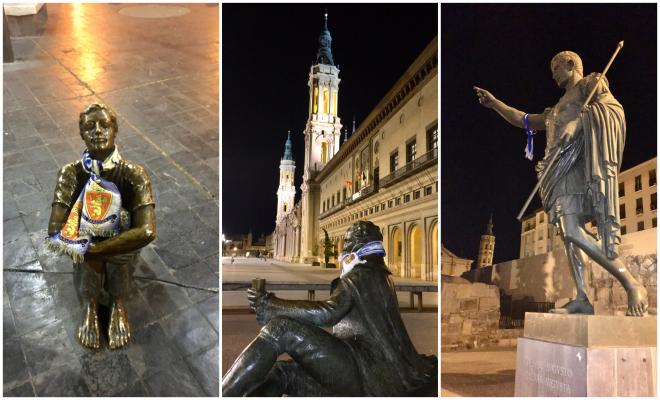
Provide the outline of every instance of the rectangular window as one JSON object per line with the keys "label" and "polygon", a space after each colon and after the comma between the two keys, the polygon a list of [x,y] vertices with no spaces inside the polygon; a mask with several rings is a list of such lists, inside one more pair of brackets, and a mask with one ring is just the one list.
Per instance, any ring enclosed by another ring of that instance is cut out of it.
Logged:
{"label": "rectangular window", "polygon": [[636,215],[639,215],[643,213],[643,205],[642,200],[643,199],[640,198],[636,199]]}
{"label": "rectangular window", "polygon": [[627,233],[626,228],[625,224],[624,226],[623,224],[621,227],[621,235],[625,235]]}
{"label": "rectangular window", "polygon": [[331,198],[331,206],[334,207],[335,203],[335,198],[333,195]]}
{"label": "rectangular window", "polygon": [[400,205],[401,199],[400,197],[399,197],[395,199],[395,206],[396,206]]}
{"label": "rectangular window", "polygon": [[650,197],[650,209],[652,210],[656,210],[657,206],[657,193],[652,193]]}
{"label": "rectangular window", "polygon": [[437,148],[437,146],[438,126],[436,122],[434,125],[427,129],[427,152]]}
{"label": "rectangular window", "polygon": [[644,230],[644,223],[645,222],[641,221],[637,223],[637,231],[641,231]]}
{"label": "rectangular window", "polygon": [[382,203],[381,206],[381,210],[385,210],[386,206],[385,203]]}
{"label": "rectangular window", "polygon": [[374,213],[374,209],[373,206],[370,210],[370,214],[373,214]]}
{"label": "rectangular window", "polygon": [[422,191],[418,190],[413,193],[413,199],[419,199],[421,195],[421,192]]}
{"label": "rectangular window", "polygon": [[425,192],[425,195],[431,195],[432,193],[432,186],[428,186],[424,188]]}
{"label": "rectangular window", "polygon": [[406,146],[406,163],[409,163],[415,160],[416,156],[416,139],[413,139],[413,140],[407,143]]}
{"label": "rectangular window", "polygon": [[619,192],[619,197],[623,197],[625,194],[625,187],[623,182],[621,182],[620,181],[618,190]]}
{"label": "rectangular window", "polygon": [[378,212],[379,212],[379,210],[380,206],[378,205],[375,206],[375,211]]}
{"label": "rectangular window", "polygon": [[397,251],[398,257],[401,257],[402,255],[402,243],[403,242],[399,241],[397,243]]}
{"label": "rectangular window", "polygon": [[635,191],[640,191],[642,188],[642,182],[641,175],[639,175],[635,177]]}
{"label": "rectangular window", "polygon": [[410,194],[405,194],[404,197],[404,203],[406,203],[410,201]]}
{"label": "rectangular window", "polygon": [[654,169],[650,171],[649,172],[649,186],[651,187],[655,185],[656,185],[656,170]]}
{"label": "rectangular window", "polygon": [[655,217],[653,218],[652,219],[652,227],[655,227],[653,228],[657,227],[657,218]]}
{"label": "rectangular window", "polygon": [[539,217],[539,223],[543,223],[544,221],[544,215],[542,212]]}
{"label": "rectangular window", "polygon": [[392,208],[393,206],[393,200],[389,200],[388,203],[388,208]]}
{"label": "rectangular window", "polygon": [[620,204],[620,218],[625,220],[626,216],[625,204]]}
{"label": "rectangular window", "polygon": [[390,173],[392,173],[396,171],[398,167],[398,150],[390,154]]}

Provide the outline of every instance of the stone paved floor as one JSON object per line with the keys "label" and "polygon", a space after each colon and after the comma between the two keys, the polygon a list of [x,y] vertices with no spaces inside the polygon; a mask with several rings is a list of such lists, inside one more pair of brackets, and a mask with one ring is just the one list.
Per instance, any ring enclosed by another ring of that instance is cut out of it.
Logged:
{"label": "stone paved floor", "polygon": [[[7,396],[71,396],[104,395],[129,396],[218,396],[219,324],[218,294],[136,278],[128,308],[135,340],[126,350],[91,352],[80,347],[74,335],[81,312],[73,289],[71,261],[64,257],[53,257],[43,246],[57,169],[79,158],[83,148],[77,129],[78,113],[90,102],[101,101],[110,105],[119,115],[118,146],[123,157],[144,164],[150,173],[156,204],[158,239],[144,250],[135,275],[161,279],[204,288],[218,288],[219,275],[218,234],[218,115],[219,9],[217,5],[187,4],[190,13],[179,17],[160,19],[137,18],[118,14],[119,9],[138,5],[106,4],[47,4],[47,23],[40,36],[14,37],[12,43],[17,63],[4,64],[3,145],[3,232],[3,313],[4,317],[3,394]],[[18,268],[38,271],[33,273],[7,271]]]}
{"label": "stone paved floor", "polygon": [[508,348],[487,349],[464,351],[443,351],[441,355],[441,397],[513,397],[514,393],[516,354],[516,347]]}

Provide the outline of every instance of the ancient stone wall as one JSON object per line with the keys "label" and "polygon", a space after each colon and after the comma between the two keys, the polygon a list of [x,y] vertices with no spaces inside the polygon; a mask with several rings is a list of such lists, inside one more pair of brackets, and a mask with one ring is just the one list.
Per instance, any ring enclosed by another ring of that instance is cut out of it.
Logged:
{"label": "ancient stone wall", "polygon": [[[497,264],[493,266],[490,282],[502,289],[506,295],[512,296],[513,300],[530,297],[537,302],[555,302],[558,308],[575,296],[575,290],[568,266],[568,262],[564,248],[547,253]],[[620,258],[634,275],[646,288],[649,294],[649,314],[657,315],[657,244],[656,239],[657,227],[639,232],[630,233],[622,237],[622,243],[619,248]],[[617,281],[599,265],[588,260],[586,277],[591,298],[597,314],[606,315],[624,314],[627,307],[627,299],[625,291]]]}
{"label": "ancient stone wall", "polygon": [[500,310],[499,289],[495,286],[482,283],[472,283],[462,278],[442,275],[441,284],[441,328],[442,348],[464,349],[498,345],[501,336],[498,332]]}

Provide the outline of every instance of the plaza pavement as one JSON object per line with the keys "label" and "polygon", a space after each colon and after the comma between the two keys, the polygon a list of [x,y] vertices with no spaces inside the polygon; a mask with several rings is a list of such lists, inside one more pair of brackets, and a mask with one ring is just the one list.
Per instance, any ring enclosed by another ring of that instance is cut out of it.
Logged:
{"label": "plaza pavement", "polygon": [[[219,145],[218,119],[219,5],[186,4],[189,14],[171,18],[138,18],[122,15],[118,11],[138,4],[48,4],[40,13],[47,24],[30,30],[31,17],[10,20],[15,63],[4,64],[3,83],[3,278],[3,395],[8,396],[213,396],[219,395],[218,225]],[[201,290],[137,278],[127,307],[135,341],[124,350],[96,352],[81,348],[74,334],[82,314],[73,288],[71,259],[54,256],[45,250],[44,241],[58,168],[80,158],[84,146],[78,134],[78,114],[89,102],[105,102],[118,113],[119,130],[117,142],[122,157],[143,164],[150,173],[156,205],[158,239],[143,250],[136,276],[166,280],[179,285],[213,289]]]}
{"label": "plaza pavement", "polygon": [[441,355],[441,371],[440,384],[442,397],[514,397],[514,391],[516,355],[516,347],[508,348],[487,349],[464,351],[443,351]]}

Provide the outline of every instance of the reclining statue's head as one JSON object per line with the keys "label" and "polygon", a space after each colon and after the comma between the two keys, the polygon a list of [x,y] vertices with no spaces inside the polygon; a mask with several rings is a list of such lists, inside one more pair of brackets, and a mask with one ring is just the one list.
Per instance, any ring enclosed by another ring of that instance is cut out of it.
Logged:
{"label": "reclining statue's head", "polygon": [[383,237],[378,226],[369,221],[358,221],[351,225],[346,233],[344,245],[343,253],[347,254],[358,250],[366,244],[371,242],[382,241]]}
{"label": "reclining statue's head", "polygon": [[115,145],[115,139],[118,129],[116,114],[107,105],[100,103],[92,103],[85,108],[80,114],[79,119],[79,125],[80,135],[86,145],[91,157],[95,159],[104,159],[114,151]]}

